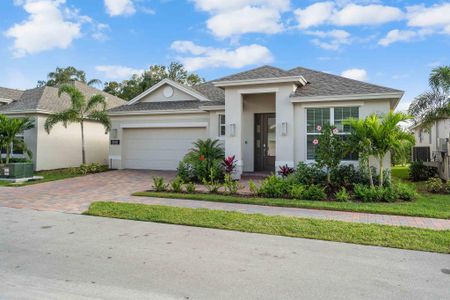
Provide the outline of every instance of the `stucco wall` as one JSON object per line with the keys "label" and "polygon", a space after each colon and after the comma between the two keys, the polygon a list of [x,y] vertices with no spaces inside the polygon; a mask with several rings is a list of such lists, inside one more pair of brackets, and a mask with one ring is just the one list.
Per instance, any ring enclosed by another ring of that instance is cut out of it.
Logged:
{"label": "stucco wall", "polygon": [[[36,134],[27,135],[25,139],[27,143],[33,144],[33,136],[37,138],[36,148],[34,155],[35,166],[36,170],[44,170],[55,169],[79,166],[82,162],[81,147],[81,133],[79,124],[71,124],[66,128],[61,124],[56,124],[49,134],[45,131],[44,127],[46,116],[36,116]],[[98,163],[107,164],[109,138],[103,126],[94,122],[85,122],[85,129],[86,159],[88,163]]]}
{"label": "stucco wall", "polygon": [[[416,141],[416,146],[421,146],[430,147],[430,151],[432,152],[437,150],[437,143],[438,143],[437,139],[442,138],[449,138],[450,132],[450,119],[445,119],[437,121],[428,131],[419,127],[414,129],[414,133]],[[422,132],[422,142],[420,139],[420,132]],[[431,139],[429,138],[431,134]]]}
{"label": "stucco wall", "polygon": [[164,84],[156,90],[151,93],[139,101],[142,102],[149,102],[156,101],[154,102],[174,101],[193,100],[197,100],[197,99],[190,95],[173,87],[173,94],[172,96],[168,98],[164,96],[163,92],[165,87],[170,86],[166,84]]}

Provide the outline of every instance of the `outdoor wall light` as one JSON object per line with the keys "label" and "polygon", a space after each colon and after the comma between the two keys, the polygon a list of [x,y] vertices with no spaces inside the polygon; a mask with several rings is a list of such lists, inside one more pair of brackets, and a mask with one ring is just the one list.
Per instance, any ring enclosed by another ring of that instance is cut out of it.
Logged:
{"label": "outdoor wall light", "polygon": [[286,136],[287,134],[287,128],[288,130],[287,122],[282,122],[281,125],[281,134],[282,136]]}
{"label": "outdoor wall light", "polygon": [[230,129],[230,136],[233,137],[236,135],[236,125],[237,124],[233,123],[229,125]]}

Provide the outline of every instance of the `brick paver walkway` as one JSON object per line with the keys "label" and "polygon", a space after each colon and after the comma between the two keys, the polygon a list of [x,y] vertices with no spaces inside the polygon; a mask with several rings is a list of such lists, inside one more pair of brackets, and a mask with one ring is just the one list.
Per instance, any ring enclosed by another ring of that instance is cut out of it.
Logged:
{"label": "brick paver walkway", "polygon": [[134,192],[149,189],[152,176],[162,176],[168,179],[174,177],[174,172],[139,171],[133,170],[120,170],[57,181],[16,188],[12,187],[0,187],[0,206],[73,213],[80,213],[86,210],[92,201],[114,201],[133,202],[185,207],[215,209],[241,212],[246,213],[260,213],[268,215],[280,215],[354,222],[383,224],[401,226],[407,226],[436,229],[450,229],[450,220],[427,218],[383,215],[334,211],[307,209],[274,207],[240,204],[208,202],[190,200],[137,197],[129,196]]}

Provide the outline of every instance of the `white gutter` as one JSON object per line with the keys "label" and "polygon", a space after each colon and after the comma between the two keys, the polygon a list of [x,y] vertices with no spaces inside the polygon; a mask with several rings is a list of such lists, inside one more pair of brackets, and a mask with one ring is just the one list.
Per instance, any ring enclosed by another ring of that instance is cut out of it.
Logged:
{"label": "white gutter", "polygon": [[337,95],[312,96],[298,97],[300,96],[291,97],[291,103],[304,102],[330,101],[360,100],[386,99],[399,99],[403,96],[404,92],[392,92],[390,93],[383,93],[361,94]]}
{"label": "white gutter", "polygon": [[204,110],[196,109],[186,109],[184,110],[169,110],[149,111],[148,110],[142,111],[128,111],[108,112],[109,117],[110,116],[119,116],[138,115],[152,115],[173,114],[182,114],[201,113],[205,113],[205,111]]}

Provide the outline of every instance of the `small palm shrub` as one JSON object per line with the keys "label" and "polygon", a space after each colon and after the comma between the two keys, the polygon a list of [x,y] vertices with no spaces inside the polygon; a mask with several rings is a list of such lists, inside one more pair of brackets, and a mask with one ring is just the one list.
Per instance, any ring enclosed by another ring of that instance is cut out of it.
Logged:
{"label": "small palm shrub", "polygon": [[257,196],[259,192],[259,188],[253,180],[249,180],[248,183],[248,185],[250,192],[253,196]]}
{"label": "small palm shrub", "polygon": [[153,189],[157,192],[163,192],[167,190],[168,186],[168,184],[165,184],[164,179],[163,177],[156,176],[154,177],[153,178]]}
{"label": "small palm shrub", "polygon": [[349,202],[351,200],[351,196],[350,195],[347,191],[345,187],[341,187],[341,189],[337,192],[335,194],[335,200],[338,202]]}
{"label": "small palm shrub", "polygon": [[185,189],[187,193],[192,194],[196,192],[196,188],[195,183],[191,182],[189,182],[185,185]]}
{"label": "small palm shrub", "polygon": [[265,178],[260,187],[258,191],[258,194],[264,197],[273,198],[280,198],[284,197],[288,194],[290,187],[289,182],[282,178],[280,178],[274,175],[272,175],[266,178]]}
{"label": "small palm shrub", "polygon": [[232,176],[229,174],[225,174],[224,181],[224,185],[223,183],[225,193],[228,194],[236,194],[237,192],[241,187],[238,180],[233,180]]}
{"label": "small palm shrub", "polygon": [[355,197],[359,200],[363,202],[393,202],[399,199],[399,195],[397,191],[394,187],[383,187],[377,186],[373,187],[357,184],[354,188]]}
{"label": "small palm shrub", "polygon": [[183,181],[180,177],[176,177],[170,184],[171,186],[171,190],[176,193],[181,193],[182,191]]}
{"label": "small palm shrub", "polygon": [[431,177],[433,178],[429,178],[426,182],[426,190],[431,193],[439,193],[444,191],[444,185],[442,180],[438,177]]}
{"label": "small palm shrub", "polygon": [[324,187],[320,185],[311,185],[307,187],[303,193],[303,195],[304,199],[309,200],[320,201],[325,200],[327,199],[327,195],[325,192],[325,187]]}

